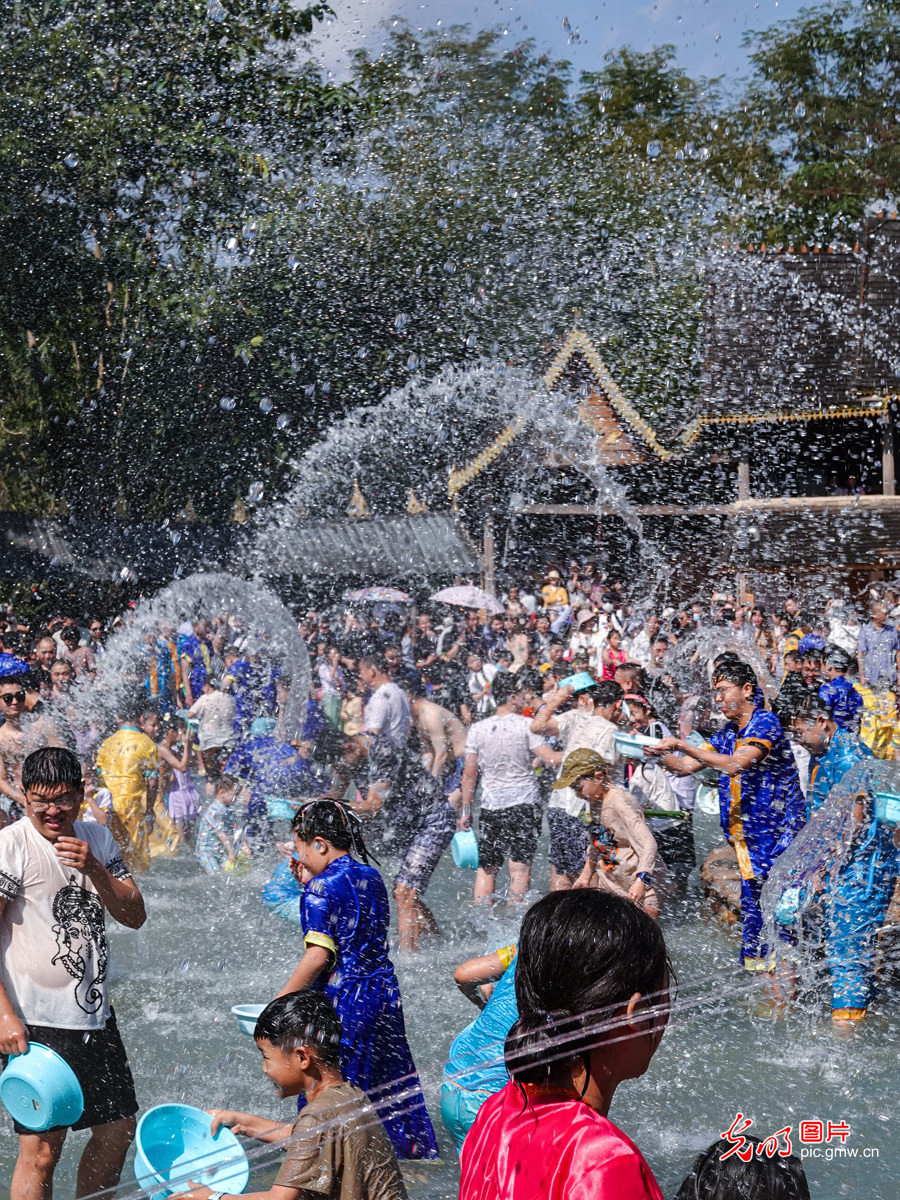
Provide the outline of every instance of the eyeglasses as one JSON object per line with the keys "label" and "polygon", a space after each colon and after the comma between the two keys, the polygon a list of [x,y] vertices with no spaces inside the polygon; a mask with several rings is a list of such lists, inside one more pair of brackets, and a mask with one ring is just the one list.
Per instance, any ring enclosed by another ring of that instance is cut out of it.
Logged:
{"label": "eyeglasses", "polygon": [[67,812],[72,810],[79,805],[79,801],[73,800],[62,799],[50,801],[47,803],[38,803],[29,801],[30,808],[36,814],[40,815],[46,813],[51,806],[55,806],[57,810]]}
{"label": "eyeglasses", "polygon": [[15,702],[22,704],[26,701],[26,694],[24,690],[11,693],[0,694],[0,703],[9,704]]}

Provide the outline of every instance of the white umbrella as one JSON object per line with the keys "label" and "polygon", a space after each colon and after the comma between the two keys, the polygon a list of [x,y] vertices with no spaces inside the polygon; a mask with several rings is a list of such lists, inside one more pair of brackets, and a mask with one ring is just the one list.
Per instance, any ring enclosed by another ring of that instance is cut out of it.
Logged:
{"label": "white umbrella", "polygon": [[504,607],[497,599],[481,589],[473,585],[463,585],[446,588],[434,594],[429,598],[433,601],[456,606],[495,613],[504,612]]}

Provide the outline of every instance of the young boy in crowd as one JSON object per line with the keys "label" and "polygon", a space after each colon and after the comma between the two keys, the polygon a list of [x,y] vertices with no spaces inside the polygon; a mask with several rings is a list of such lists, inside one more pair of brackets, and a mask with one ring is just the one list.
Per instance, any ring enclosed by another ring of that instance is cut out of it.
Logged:
{"label": "young boy in crowd", "polygon": [[[334,1008],[322,993],[306,990],[279,996],[266,1007],[258,1020],[253,1034],[263,1059],[263,1071],[282,1098],[304,1095],[306,1104],[293,1124],[230,1110],[211,1109],[213,1134],[223,1125],[238,1133],[271,1143],[287,1142],[285,1158],[273,1185],[267,1190],[244,1195],[244,1200],[305,1200],[314,1195],[336,1200],[405,1200],[406,1194],[396,1157],[380,1119],[363,1091],[343,1079],[339,1065],[341,1025]],[[222,1200],[223,1195],[203,1186],[194,1186],[172,1200]]]}
{"label": "young boy in crowd", "polygon": [[837,725],[844,729],[855,729],[859,711],[863,706],[863,698],[846,677],[846,672],[850,669],[851,661],[849,654],[840,647],[832,646],[826,651],[824,662],[826,681],[819,688],[819,697],[829,709]]}
{"label": "young boy in crowd", "polygon": [[226,869],[226,863],[236,863],[238,849],[243,849],[243,839],[237,828],[237,820],[232,808],[240,782],[232,776],[223,775],[217,783],[215,797],[201,817],[197,831],[196,854],[204,870],[209,874],[216,874]]}

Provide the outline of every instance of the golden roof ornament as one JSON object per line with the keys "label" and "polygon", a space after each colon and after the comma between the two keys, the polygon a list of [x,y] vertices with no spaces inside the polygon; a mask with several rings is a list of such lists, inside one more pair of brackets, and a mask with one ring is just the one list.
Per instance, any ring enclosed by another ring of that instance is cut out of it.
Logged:
{"label": "golden roof ornament", "polygon": [[423,514],[427,511],[427,505],[423,502],[419,500],[413,488],[410,486],[406,510],[407,514],[411,516]]}
{"label": "golden roof ornament", "polygon": [[183,509],[179,515],[182,520],[189,523],[195,523],[198,519],[198,515],[194,506],[191,495],[189,495]]}
{"label": "golden roof ornament", "polygon": [[346,511],[348,516],[354,519],[365,519],[371,516],[370,510],[366,500],[360,488],[358,478],[355,477],[350,502]]}
{"label": "golden roof ornament", "polygon": [[237,496],[232,509],[231,517],[232,521],[241,524],[245,524],[248,516],[246,506],[241,496]]}

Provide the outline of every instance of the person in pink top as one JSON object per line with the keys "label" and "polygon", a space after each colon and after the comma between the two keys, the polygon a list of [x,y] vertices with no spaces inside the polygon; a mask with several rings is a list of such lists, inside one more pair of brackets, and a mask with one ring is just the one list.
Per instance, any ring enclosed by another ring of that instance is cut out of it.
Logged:
{"label": "person in pink top", "polygon": [[669,1012],[669,962],[662,931],[647,914],[621,897],[594,890],[552,892],[528,911],[521,927],[515,984],[519,1016],[506,1041],[505,1060],[512,1080],[482,1105],[462,1146],[460,1200],[664,1200],[658,1184],[636,1145],[607,1118],[618,1083],[644,1075],[662,1038]]}

